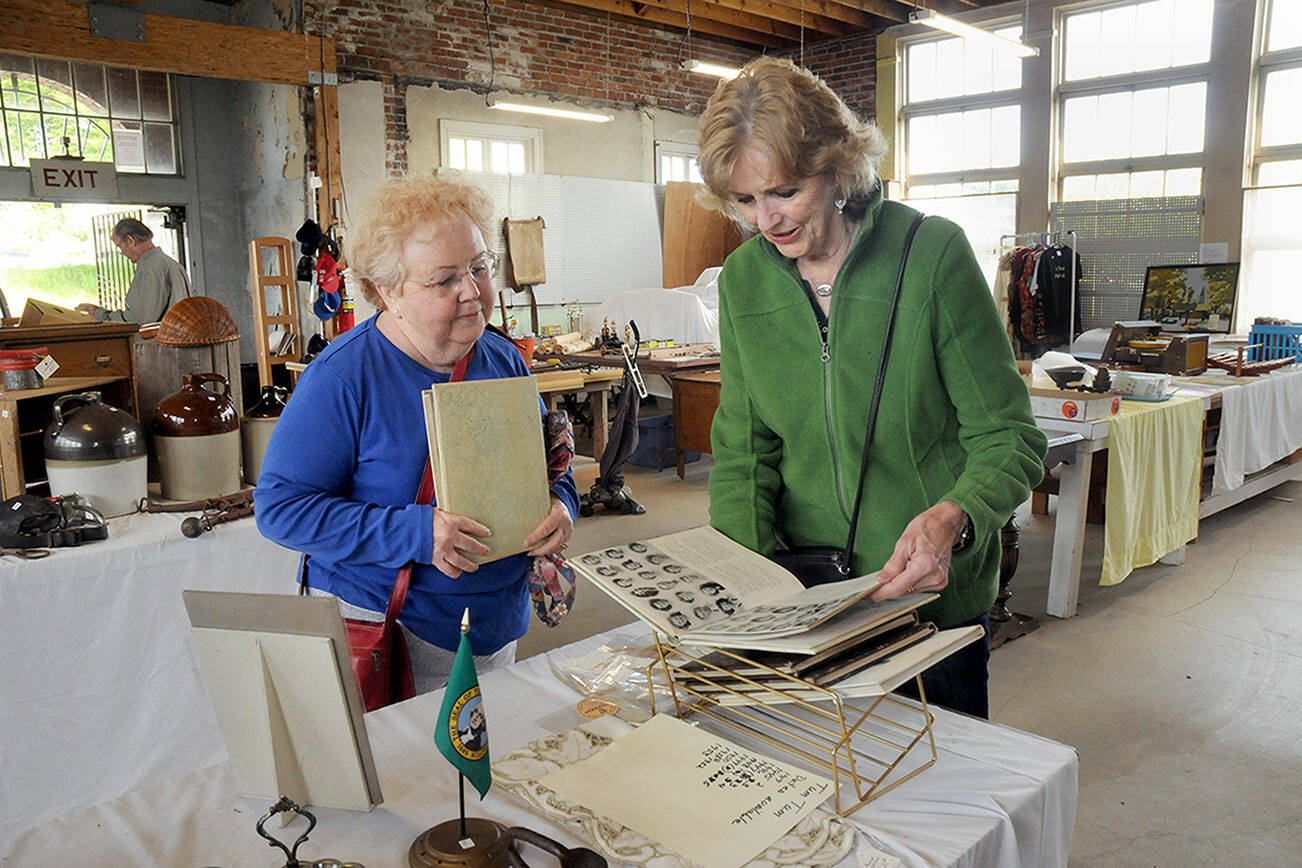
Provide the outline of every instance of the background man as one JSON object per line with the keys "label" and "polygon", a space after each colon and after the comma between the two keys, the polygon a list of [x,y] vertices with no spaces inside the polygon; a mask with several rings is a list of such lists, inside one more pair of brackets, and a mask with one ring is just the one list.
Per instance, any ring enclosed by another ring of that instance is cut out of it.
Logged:
{"label": "background man", "polygon": [[183,268],[153,243],[153,232],[142,222],[133,218],[123,218],[112,229],[112,241],[122,254],[137,265],[125,298],[125,307],[121,310],[107,310],[91,303],[78,304],[77,310],[91,314],[97,319],[130,322],[145,324],[159,321],[170,307],[178,301],[191,296],[190,284]]}

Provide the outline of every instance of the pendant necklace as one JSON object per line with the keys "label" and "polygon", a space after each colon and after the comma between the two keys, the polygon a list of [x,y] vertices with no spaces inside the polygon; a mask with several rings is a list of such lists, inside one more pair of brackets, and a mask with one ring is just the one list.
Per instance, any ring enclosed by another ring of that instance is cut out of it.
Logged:
{"label": "pendant necklace", "polygon": [[824,283],[817,286],[814,291],[817,296],[823,298],[830,297],[832,293],[833,289],[831,284]]}

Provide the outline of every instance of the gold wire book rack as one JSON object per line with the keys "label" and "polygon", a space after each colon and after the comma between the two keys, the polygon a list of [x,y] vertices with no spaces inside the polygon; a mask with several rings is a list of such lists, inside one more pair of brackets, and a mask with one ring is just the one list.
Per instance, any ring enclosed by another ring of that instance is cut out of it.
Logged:
{"label": "gold wire book rack", "polygon": [[[835,810],[843,818],[934,764],[938,755],[932,730],[934,718],[927,706],[920,676],[915,676],[920,700],[916,701],[886,692],[848,700],[835,691],[751,660],[734,651],[720,648],[693,649],[671,644],[655,634],[658,656],[649,669],[663,669],[678,718],[700,715],[789,754],[830,774],[835,785]],[[655,713],[655,691],[651,691],[651,711]]]}

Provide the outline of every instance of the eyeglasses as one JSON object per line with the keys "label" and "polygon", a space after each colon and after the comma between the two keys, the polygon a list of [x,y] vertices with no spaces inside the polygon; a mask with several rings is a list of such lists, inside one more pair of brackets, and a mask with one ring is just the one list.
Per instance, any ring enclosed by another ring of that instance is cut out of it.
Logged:
{"label": "eyeglasses", "polygon": [[486,251],[473,259],[465,271],[456,271],[446,275],[437,275],[424,281],[415,280],[409,281],[421,287],[445,293],[452,293],[467,274],[475,284],[482,286],[489,283],[498,273],[501,258],[493,251]]}

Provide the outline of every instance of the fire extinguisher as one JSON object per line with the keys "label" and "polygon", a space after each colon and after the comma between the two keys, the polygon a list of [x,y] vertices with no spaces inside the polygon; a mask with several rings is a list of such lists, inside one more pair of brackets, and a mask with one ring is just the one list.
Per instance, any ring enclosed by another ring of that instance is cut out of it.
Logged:
{"label": "fire extinguisher", "polygon": [[345,299],[336,317],[336,329],[337,333],[342,333],[350,329],[355,326],[354,303],[349,299]]}

